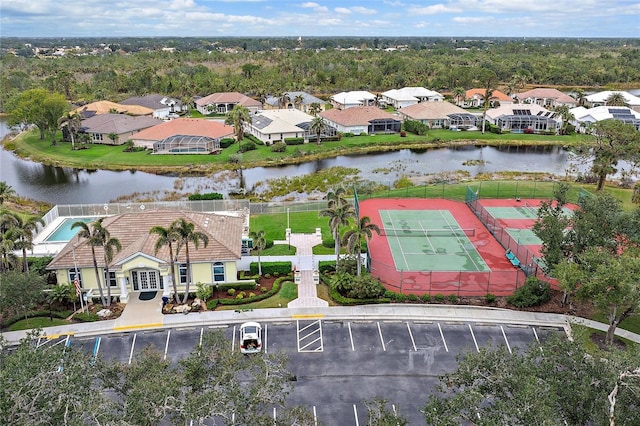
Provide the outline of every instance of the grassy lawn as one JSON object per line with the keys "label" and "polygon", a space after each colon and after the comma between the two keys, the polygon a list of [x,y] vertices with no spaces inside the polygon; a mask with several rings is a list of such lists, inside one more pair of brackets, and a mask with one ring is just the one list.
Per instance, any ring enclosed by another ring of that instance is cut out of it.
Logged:
{"label": "grassy lawn", "polygon": [[[640,313],[636,313],[631,315],[621,322],[618,327],[637,334],[640,335]],[[608,325],[608,321],[605,315],[601,313],[595,313],[591,319]]]}
{"label": "grassy lawn", "polygon": [[37,317],[33,318],[30,318],[23,320],[17,322],[8,327],[8,331],[15,331],[31,329],[42,328],[54,326],[65,325],[70,324],[66,320],[55,318],[51,321],[48,317]]}
{"label": "grassy lawn", "polygon": [[[582,344],[589,353],[596,355],[601,352],[601,349],[591,340],[590,335],[594,333],[604,336],[607,333],[597,330],[591,329],[587,327],[578,325],[572,325],[573,336],[576,341]],[[637,350],[640,349],[640,345],[639,345],[632,341],[616,336],[616,339],[623,341],[626,345],[628,350],[629,348]]]}
{"label": "grassy lawn", "polygon": [[[277,240],[286,240],[287,216],[287,212],[282,213],[251,215],[251,231],[256,232],[263,230],[268,239]],[[317,211],[308,211],[306,212],[290,212],[290,225],[293,233],[314,233],[316,228],[322,228],[323,238],[330,237],[330,231],[328,227],[328,217],[320,217]]]}
{"label": "grassy lawn", "polygon": [[[262,251],[261,256],[288,256],[286,255],[292,256],[296,254],[296,247],[280,244],[276,244],[270,248]],[[257,256],[257,252],[255,250],[251,255]]]}
{"label": "grassy lawn", "polygon": [[266,299],[257,302],[239,305],[221,305],[216,308],[216,310],[241,310],[258,309],[287,307],[287,304],[291,301],[297,298],[297,288],[296,284],[290,281],[282,282],[282,286],[279,292],[275,295]]}

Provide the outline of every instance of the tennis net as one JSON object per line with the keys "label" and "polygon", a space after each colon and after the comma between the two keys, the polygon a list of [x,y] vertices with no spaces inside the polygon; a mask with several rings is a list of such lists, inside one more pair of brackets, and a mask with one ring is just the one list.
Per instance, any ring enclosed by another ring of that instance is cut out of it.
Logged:
{"label": "tennis net", "polygon": [[475,228],[465,229],[425,229],[421,228],[417,229],[405,228],[380,228],[380,235],[394,237],[471,237],[475,236]]}

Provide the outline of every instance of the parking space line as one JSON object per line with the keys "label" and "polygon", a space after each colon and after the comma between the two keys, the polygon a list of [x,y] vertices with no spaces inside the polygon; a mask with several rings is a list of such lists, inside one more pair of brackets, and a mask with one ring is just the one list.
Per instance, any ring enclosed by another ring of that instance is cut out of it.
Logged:
{"label": "parking space line", "polygon": [[357,409],[356,404],[353,404],[353,408],[355,421],[355,425],[358,426],[359,426],[359,423]]}
{"label": "parking space line", "polygon": [[94,349],[93,351],[92,364],[94,363],[98,355],[101,342],[101,336],[95,339]]}
{"label": "parking space line", "polygon": [[276,416],[276,407],[273,407],[273,416],[274,424],[276,424],[277,417]]}
{"label": "parking space line", "polygon": [[415,351],[417,351],[417,349],[414,338],[412,334],[412,333],[409,322],[406,323],[407,327],[411,340],[414,350]]}
{"label": "parking space line", "polygon": [[501,330],[506,344],[510,354],[512,354],[512,350],[508,341],[506,334],[502,325],[500,325]]}
{"label": "parking space line", "polygon": [[532,326],[532,328],[535,338],[538,343],[539,347],[541,351],[542,352],[544,351],[540,345],[540,341],[536,331],[535,326]]}
{"label": "parking space line", "polygon": [[349,333],[351,344],[352,351],[355,351],[354,343],[350,323],[348,323],[348,327]]}
{"label": "parking space line", "polygon": [[132,360],[133,353],[134,351],[137,334],[138,333],[134,333],[132,344],[132,345],[128,362],[128,364],[131,364]]}
{"label": "parking space line", "polygon": [[236,334],[236,326],[234,326],[233,329],[232,347],[232,352],[235,352]]}
{"label": "parking space line", "polygon": [[164,355],[163,359],[166,360],[167,356],[168,349],[171,332],[171,331],[169,328],[167,335],[165,346]]}
{"label": "parking space line", "polygon": [[468,324],[469,329],[471,333],[473,339],[477,352],[479,352],[479,347],[474,333],[472,328],[471,324]]}
{"label": "parking space line", "polygon": [[316,426],[318,425],[318,421],[317,416],[316,406],[315,405],[311,408],[313,408],[313,412],[314,424]]}
{"label": "parking space line", "polygon": [[203,345],[203,339],[204,327],[202,327],[200,333],[199,342],[199,346],[202,347]]}
{"label": "parking space line", "polygon": [[[298,320],[296,324],[298,352],[323,352],[322,325],[321,321],[317,320],[301,328]],[[312,344],[320,343],[317,347],[313,347],[309,348]],[[310,328],[315,326],[316,328],[309,330]],[[302,334],[303,332],[307,332],[307,334]],[[318,337],[313,338],[316,334]]]}
{"label": "parking space line", "polygon": [[380,324],[381,323],[377,322],[377,326],[379,333],[379,335],[383,349],[383,351],[386,351],[386,347],[384,341],[381,329]]}
{"label": "parking space line", "polygon": [[263,346],[264,353],[267,353],[268,351],[268,325],[269,324],[265,323],[264,335]]}
{"label": "parking space line", "polygon": [[448,348],[443,332],[441,328],[440,323],[438,323],[438,326],[441,337],[445,348],[446,352],[449,352]]}

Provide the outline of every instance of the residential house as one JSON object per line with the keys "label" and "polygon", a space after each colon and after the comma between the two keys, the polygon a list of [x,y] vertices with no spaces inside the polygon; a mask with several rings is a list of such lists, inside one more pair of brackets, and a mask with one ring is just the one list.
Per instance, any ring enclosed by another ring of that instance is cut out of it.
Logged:
{"label": "residential house", "polygon": [[[285,109],[297,109],[306,113],[311,113],[311,105],[317,104],[322,112],[326,109],[326,102],[321,99],[304,92],[298,91],[293,91],[291,92],[286,92],[286,94],[289,99],[286,105],[280,105],[280,101],[279,97],[273,96],[268,96],[263,105],[263,109],[267,110],[274,109],[279,109],[282,107]],[[299,103],[295,100],[300,99]]]}
{"label": "residential house", "polygon": [[262,106],[260,102],[245,95],[238,92],[222,92],[220,93],[214,93],[204,97],[195,100],[195,105],[197,110],[204,115],[207,115],[213,113],[225,114],[232,110],[235,105],[241,105],[253,112],[260,110]]}
{"label": "residential house", "polygon": [[[156,252],[155,248],[159,235],[148,233],[153,226],[169,227],[175,220],[182,219],[194,224],[195,231],[205,234],[208,238],[207,246],[200,244],[197,250],[192,244],[189,250],[192,282],[191,289],[195,290],[195,282],[211,285],[237,281],[237,262],[241,257],[245,219],[239,215],[170,210],[148,210],[106,217],[101,225],[109,231],[111,237],[120,240],[122,249],[114,255],[108,266],[110,276],[106,276],[103,247],[94,247],[102,285],[105,290],[104,279],[111,288],[111,294],[120,298],[121,302],[127,302],[130,292],[161,291],[166,297],[173,293],[170,265],[171,261],[168,246],[163,246]],[[73,283],[76,276],[83,290],[91,290],[94,295],[99,294],[93,262],[92,248],[86,240],[76,235],[50,262],[47,269],[55,272],[58,283]],[[176,251],[174,245],[175,271],[178,291],[185,291],[187,275],[185,250]]]}
{"label": "residential house", "polygon": [[640,97],[635,96],[625,91],[604,91],[592,94],[585,97],[585,105],[589,107],[607,106],[607,100],[612,94],[616,93],[620,93],[624,97],[626,105],[630,108],[635,111],[640,112]]}
{"label": "residential house", "polygon": [[[463,108],[479,108],[484,106],[486,89],[480,88],[473,88],[466,91],[464,99],[454,99],[457,105]],[[514,104],[514,99],[499,90],[496,89],[491,92],[491,96],[489,102],[489,106],[492,108],[503,105]]]}
{"label": "residential house", "polygon": [[571,108],[577,106],[577,100],[570,96],[556,89],[550,88],[537,88],[521,93],[515,94],[514,97],[520,104],[533,104],[542,106],[546,108],[553,108],[564,105],[568,106]]}
{"label": "residential house", "polygon": [[332,96],[331,95],[330,102],[334,108],[342,110],[354,107],[365,106],[374,106],[376,102],[377,96],[367,91],[351,91],[349,92],[342,92]]}
{"label": "residential house", "polygon": [[234,137],[234,128],[221,122],[203,119],[179,118],[170,121],[166,121],[137,133],[131,138],[135,145],[148,149],[152,149],[154,153],[191,154],[195,153],[208,154],[220,151],[220,139]]}
{"label": "residential house", "polygon": [[188,106],[183,106],[179,100],[158,94],[153,94],[140,97],[132,97],[120,102],[120,105],[136,105],[154,110],[152,116],[159,119],[165,119],[176,118],[178,113],[185,112]]}
{"label": "residential house", "polygon": [[427,102],[444,101],[444,96],[437,92],[421,87],[405,87],[400,89],[393,89],[386,91],[381,94],[381,100],[384,105],[392,106],[396,109],[404,108],[422,102]]}
{"label": "residential house", "polygon": [[577,107],[570,110],[570,111],[576,119],[570,122],[581,132],[585,132],[589,125],[607,119],[613,119],[621,121],[625,123],[633,125],[636,129],[640,130],[640,112],[633,110],[629,107],[615,106],[600,106],[592,108]]}
{"label": "residential house", "polygon": [[[279,141],[284,141],[288,138],[298,138],[302,137],[307,141],[311,138],[316,139],[316,133],[309,130],[310,124],[314,117],[304,112],[294,109],[273,109],[271,110],[263,110],[251,115],[251,122],[247,126],[247,132],[269,145]],[[335,135],[335,129],[329,126],[321,136],[327,137]]]}
{"label": "residential house", "polygon": [[359,107],[353,107],[342,110],[338,109],[329,109],[319,114],[330,126],[343,133],[353,133],[354,135],[384,133],[395,133],[400,131],[401,127],[401,122],[399,118],[379,108],[371,106],[361,106]]}
{"label": "residential house", "polygon": [[469,127],[476,126],[478,117],[469,113],[463,109],[449,102],[433,101],[419,103],[400,109],[398,112],[403,121],[410,120],[419,121],[427,125],[431,128],[448,128],[452,125],[450,116],[455,114],[460,115],[470,116]]}
{"label": "residential house", "polygon": [[124,114],[136,116],[151,116],[153,113],[153,109],[136,105],[123,105],[108,101],[98,101],[77,108],[71,112],[74,113],[78,113],[83,118],[89,118],[95,115],[108,114]]}
{"label": "residential house", "polygon": [[147,116],[143,116],[139,117],[122,114],[99,114],[86,119],[82,120],[79,132],[89,135],[89,142],[94,143],[117,145],[121,145],[133,137],[136,133],[159,124],[163,121]]}
{"label": "residential house", "polygon": [[561,128],[562,120],[559,114],[552,112],[537,104],[512,104],[510,105],[504,105],[497,108],[487,110],[486,115],[486,120],[492,124],[497,126],[502,132],[506,131],[514,133],[556,133]]}

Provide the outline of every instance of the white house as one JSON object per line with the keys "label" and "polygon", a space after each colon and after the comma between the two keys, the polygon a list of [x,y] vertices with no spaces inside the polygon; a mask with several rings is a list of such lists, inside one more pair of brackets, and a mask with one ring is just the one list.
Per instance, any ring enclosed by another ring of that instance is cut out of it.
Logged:
{"label": "white house", "polygon": [[584,132],[589,124],[608,119],[615,119],[625,123],[634,125],[640,131],[640,112],[633,110],[629,107],[613,106],[599,106],[592,108],[577,107],[570,110],[570,111],[576,119],[570,122],[579,130]]}
{"label": "white house", "polygon": [[640,97],[635,96],[627,92],[623,91],[602,91],[585,97],[586,105],[590,107],[606,106],[607,100],[611,95],[615,93],[619,93],[623,96],[628,107],[635,111],[640,112]]}
{"label": "white house", "polygon": [[496,125],[503,131],[509,131],[513,133],[542,133],[551,132],[556,133],[562,124],[562,120],[560,116],[552,111],[550,111],[539,105],[535,104],[510,104],[487,110],[486,115],[486,120],[492,124]]}
{"label": "white house", "polygon": [[554,88],[537,88],[514,95],[515,99],[517,99],[520,104],[533,104],[542,106],[548,108],[554,108],[558,106],[565,105],[571,107],[575,107],[577,104],[577,100],[566,94]]}
{"label": "white house", "polygon": [[375,95],[367,91],[351,91],[349,92],[342,92],[335,95],[331,96],[330,101],[334,108],[341,109],[341,110],[359,106],[373,106],[376,99]]}
{"label": "white house", "polygon": [[396,133],[400,131],[401,125],[401,121],[395,116],[376,107],[370,106],[361,106],[349,108],[344,110],[332,109],[324,111],[319,114],[330,126],[343,133],[352,133],[355,135],[381,133]]}
{"label": "white house", "polygon": [[[317,138],[316,133],[309,130],[310,124],[314,117],[297,109],[275,109],[259,111],[251,115],[251,123],[247,123],[246,128],[247,133],[251,134],[268,145],[280,141],[285,141],[286,138],[304,138],[306,142],[311,138]],[[327,127],[321,136],[330,136],[335,135],[335,129]]]}
{"label": "white house", "polygon": [[399,89],[393,89],[386,91],[381,94],[383,104],[390,105],[397,109],[399,109],[416,104],[421,102],[430,101],[432,102],[444,100],[444,96],[437,92],[421,87],[406,87]]}
{"label": "white house", "polygon": [[232,110],[234,106],[238,104],[243,106],[252,111],[256,111],[262,108],[261,103],[245,95],[238,92],[221,92],[219,93],[214,93],[202,98],[196,100],[195,105],[197,110],[204,115],[215,113],[225,114]]}

